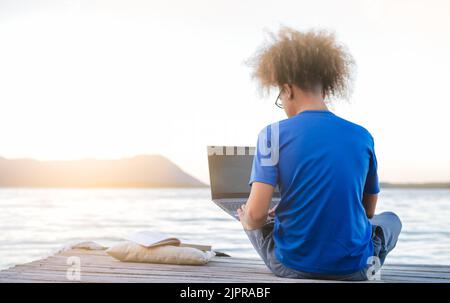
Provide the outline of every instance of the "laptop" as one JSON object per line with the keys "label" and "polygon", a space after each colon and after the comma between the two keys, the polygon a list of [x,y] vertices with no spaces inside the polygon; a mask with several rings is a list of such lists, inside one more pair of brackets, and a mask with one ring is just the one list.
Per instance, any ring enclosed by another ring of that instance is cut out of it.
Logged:
{"label": "laptop", "polygon": [[[246,203],[249,196],[251,187],[248,183],[250,177],[255,149],[255,147],[243,146],[208,146],[208,160],[210,180],[211,196],[213,202],[235,219],[239,220],[237,212],[241,205]],[[270,209],[276,207],[280,201],[280,194],[277,185],[270,205]],[[273,221],[273,217],[268,216],[268,221]]]}

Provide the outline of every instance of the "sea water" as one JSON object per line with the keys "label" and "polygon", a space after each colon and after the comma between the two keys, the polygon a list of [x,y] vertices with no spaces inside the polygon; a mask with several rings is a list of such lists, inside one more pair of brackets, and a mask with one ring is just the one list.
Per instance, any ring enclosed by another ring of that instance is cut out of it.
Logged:
{"label": "sea water", "polygon": [[[130,233],[142,230],[153,230],[166,233],[179,238],[184,242],[211,245],[216,250],[238,257],[258,258],[239,223],[211,202],[209,188],[191,189],[47,189],[3,188],[0,192],[0,269],[45,257],[68,244],[89,240],[95,241],[102,245],[109,246],[120,241]],[[403,230],[396,248],[385,260],[389,263],[450,264],[450,189],[400,189],[382,188],[379,197],[377,211],[393,211],[398,214],[403,223]]]}

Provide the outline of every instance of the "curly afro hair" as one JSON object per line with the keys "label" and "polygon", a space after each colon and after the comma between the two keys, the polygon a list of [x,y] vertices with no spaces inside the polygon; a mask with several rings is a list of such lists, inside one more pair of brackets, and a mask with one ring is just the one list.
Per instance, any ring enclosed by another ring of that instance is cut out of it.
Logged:
{"label": "curly afro hair", "polygon": [[343,45],[337,42],[334,34],[324,30],[316,31],[312,30],[305,32],[300,32],[288,27],[282,27],[277,34],[269,33],[273,41],[263,44],[253,57],[246,61],[253,69],[252,78],[259,80],[260,88],[268,91],[273,87],[280,87],[284,84],[294,84],[305,91],[315,91],[319,85],[325,98],[332,96],[345,98],[350,94],[353,69],[355,65],[353,58]]}

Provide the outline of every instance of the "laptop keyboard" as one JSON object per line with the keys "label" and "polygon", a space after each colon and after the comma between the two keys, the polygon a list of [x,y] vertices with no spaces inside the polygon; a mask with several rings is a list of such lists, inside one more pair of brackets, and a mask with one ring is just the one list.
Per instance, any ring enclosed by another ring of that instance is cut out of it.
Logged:
{"label": "laptop keyboard", "polygon": [[[216,199],[215,203],[223,209],[229,214],[238,219],[238,216],[237,211],[241,206],[247,202],[247,200],[235,201],[229,201],[231,200],[225,201],[217,201]],[[278,204],[278,201],[272,201],[271,205],[270,206],[271,208]],[[273,217],[268,217],[268,221],[273,221]]]}
{"label": "laptop keyboard", "polygon": [[228,202],[223,204],[228,210],[235,212],[240,208],[242,204],[245,204],[245,202]]}

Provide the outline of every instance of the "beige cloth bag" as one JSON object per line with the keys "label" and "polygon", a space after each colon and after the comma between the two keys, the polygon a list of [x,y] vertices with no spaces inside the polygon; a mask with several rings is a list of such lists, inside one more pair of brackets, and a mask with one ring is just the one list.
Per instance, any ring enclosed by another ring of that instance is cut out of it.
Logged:
{"label": "beige cloth bag", "polygon": [[164,245],[153,247],[145,247],[130,241],[125,241],[113,246],[106,250],[107,254],[121,261],[128,262],[158,263],[165,264],[202,265],[208,263],[214,255],[214,252],[208,251],[205,252],[197,248],[168,245]]}

